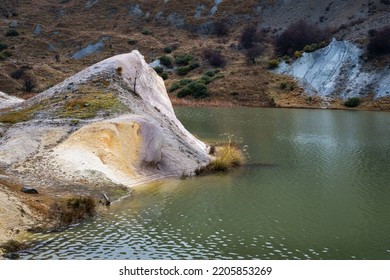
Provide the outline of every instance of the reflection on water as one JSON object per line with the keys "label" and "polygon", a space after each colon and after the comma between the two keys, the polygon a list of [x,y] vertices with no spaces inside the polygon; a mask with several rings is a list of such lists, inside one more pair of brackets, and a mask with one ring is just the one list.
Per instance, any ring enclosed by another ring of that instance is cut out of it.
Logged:
{"label": "reflection on water", "polygon": [[251,158],[247,165],[229,174],[218,174],[184,180],[167,180],[136,188],[133,196],[116,203],[100,217],[60,233],[36,234],[30,237],[38,244],[21,256],[26,259],[290,259],[390,259],[390,172],[390,117],[389,113],[336,111],[231,108],[227,109],[179,108],[177,114],[187,128],[202,139],[211,142],[219,141],[219,134],[228,132],[243,138],[248,147]]}

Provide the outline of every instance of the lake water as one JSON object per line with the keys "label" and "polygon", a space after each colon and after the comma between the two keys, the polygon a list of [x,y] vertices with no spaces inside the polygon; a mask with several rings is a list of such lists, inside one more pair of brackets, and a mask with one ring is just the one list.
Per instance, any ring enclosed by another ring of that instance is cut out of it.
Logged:
{"label": "lake water", "polygon": [[177,116],[189,130],[203,140],[212,143],[221,141],[220,134],[229,133],[242,138],[249,148],[250,157],[248,164],[228,174],[218,174],[181,180],[170,179],[135,188],[132,196],[114,204],[102,216],[60,233],[35,234],[30,238],[38,243],[33,248],[21,254],[22,259],[390,259],[390,113],[376,112],[250,108],[176,108]]}

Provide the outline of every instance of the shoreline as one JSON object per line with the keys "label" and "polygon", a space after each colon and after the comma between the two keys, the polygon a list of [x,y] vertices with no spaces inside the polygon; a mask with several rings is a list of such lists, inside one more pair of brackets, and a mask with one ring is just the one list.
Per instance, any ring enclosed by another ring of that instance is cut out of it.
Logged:
{"label": "shoreline", "polygon": [[258,103],[250,104],[239,104],[239,103],[226,100],[219,100],[207,99],[201,100],[181,99],[173,96],[169,96],[172,103],[173,107],[188,107],[199,108],[203,107],[214,108],[232,108],[236,107],[251,108],[261,108],[284,109],[302,109],[325,110],[333,110],[356,111],[385,112],[390,112],[390,97],[386,97],[381,99],[378,105],[378,100],[374,101],[370,100],[361,102],[363,103],[356,107],[347,107],[343,105],[341,100],[337,100],[333,101],[334,105],[327,107],[321,107],[319,103],[313,104],[305,104],[301,102],[292,104],[284,104],[283,102],[274,106],[271,106],[263,104]]}

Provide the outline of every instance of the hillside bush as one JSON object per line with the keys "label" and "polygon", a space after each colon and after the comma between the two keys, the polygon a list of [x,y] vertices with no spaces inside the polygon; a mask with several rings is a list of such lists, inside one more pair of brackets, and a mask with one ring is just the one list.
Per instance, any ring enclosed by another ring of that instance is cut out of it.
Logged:
{"label": "hillside bush", "polygon": [[356,97],[351,97],[353,98],[350,98],[343,104],[347,107],[356,107],[360,105],[361,103],[361,102],[360,98]]}
{"label": "hillside bush", "polygon": [[279,61],[276,59],[272,59],[268,61],[268,69],[276,69],[279,65]]}
{"label": "hillside bush", "polygon": [[153,33],[153,32],[149,30],[146,29],[142,31],[141,34],[149,36],[154,34]]}
{"label": "hillside bush", "polygon": [[254,65],[256,62],[256,58],[262,55],[264,51],[264,47],[262,45],[258,44],[255,45],[254,44],[252,48],[246,49],[245,54],[246,57],[248,61],[252,62]]}
{"label": "hillside bush", "polygon": [[203,56],[205,60],[207,60],[210,65],[216,67],[223,67],[226,63],[224,56],[220,53],[214,50],[210,49],[204,49],[203,52]]}
{"label": "hillside bush", "polygon": [[159,58],[161,64],[169,68],[171,68],[173,66],[172,61],[172,59],[168,56],[165,55]]}
{"label": "hillside bush", "polygon": [[14,71],[10,74],[11,78],[18,80],[18,79],[22,78],[23,75],[24,77],[25,71],[22,67],[21,69],[18,69]]}
{"label": "hillside bush", "polygon": [[26,76],[23,81],[23,91],[28,92],[32,92],[34,90],[36,86],[35,82],[32,77],[28,76]]}
{"label": "hillside bush", "polygon": [[172,53],[173,49],[172,51],[172,47],[168,46],[166,46],[166,48],[165,46],[163,50],[165,54],[166,52],[167,54]]}
{"label": "hillside bush", "polygon": [[8,45],[4,43],[1,43],[0,41],[0,52],[8,48]]}
{"label": "hillside bush", "polygon": [[220,37],[227,36],[229,32],[229,28],[227,24],[225,22],[221,21],[214,23],[214,34]]}
{"label": "hillside bush", "polygon": [[381,55],[390,53],[390,26],[389,26],[375,32],[372,33],[374,34],[370,37],[369,42],[367,48],[369,54],[374,56],[379,55]]}
{"label": "hillside bush", "polygon": [[15,37],[20,35],[18,31],[13,29],[11,29],[7,31],[5,35],[5,36],[10,37]]}
{"label": "hillside bush", "polygon": [[175,63],[179,66],[187,66],[193,59],[193,57],[189,54],[178,54],[174,56],[175,60]]}
{"label": "hillside bush", "polygon": [[249,26],[245,27],[241,34],[240,39],[241,46],[245,49],[249,49],[249,48],[253,47],[255,41],[256,31],[257,33],[257,28],[253,26]]}
{"label": "hillside bush", "polygon": [[209,95],[207,87],[202,83],[198,81],[194,81],[196,82],[192,82],[178,92],[177,97],[182,98],[187,96],[191,96],[197,99],[204,98],[208,97]]}
{"label": "hillside bush", "polygon": [[7,50],[4,50],[0,52],[0,61],[4,60],[12,56],[12,53],[11,52]]}
{"label": "hillside bush", "polygon": [[314,25],[310,24],[303,20],[297,22],[290,25],[285,31],[278,35],[274,39],[274,43],[276,54],[280,56],[287,55],[292,56],[296,50],[297,51],[303,50],[306,45],[318,44],[324,41],[328,41],[330,36],[330,32],[328,30],[322,29]]}
{"label": "hillside bush", "polygon": [[130,45],[135,45],[137,42],[137,40],[131,39],[129,39],[127,43]]}
{"label": "hillside bush", "polygon": [[191,71],[199,67],[200,65],[197,63],[192,63],[189,65],[177,68],[176,73],[180,76],[184,76],[186,75]]}

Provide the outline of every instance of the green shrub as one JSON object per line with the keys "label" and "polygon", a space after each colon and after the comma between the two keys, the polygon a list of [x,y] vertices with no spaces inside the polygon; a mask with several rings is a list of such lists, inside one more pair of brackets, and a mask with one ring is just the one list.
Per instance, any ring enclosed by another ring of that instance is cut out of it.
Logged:
{"label": "green shrub", "polygon": [[180,76],[185,76],[190,71],[188,66],[183,66],[185,67],[181,67],[177,68],[176,73]]}
{"label": "green shrub", "polygon": [[193,57],[191,55],[187,54],[179,54],[174,56],[175,58],[175,63],[179,66],[187,66],[193,59]]}
{"label": "green shrub", "polygon": [[0,52],[0,61],[4,60],[12,56],[12,53],[7,50],[4,50]]}
{"label": "green shrub", "polygon": [[165,72],[161,72],[163,73],[159,73],[159,75],[162,79],[163,77],[163,80],[167,80],[168,78],[168,74]]}
{"label": "green shrub", "polygon": [[205,72],[204,75],[204,76],[213,77],[214,77],[216,73],[214,72],[216,71],[209,70]]}
{"label": "green shrub", "polygon": [[177,90],[191,83],[193,81],[190,79],[184,79],[178,82],[173,83],[169,89],[169,92],[172,92]]}
{"label": "green shrub", "polygon": [[8,45],[3,43],[0,43],[0,52],[8,48]]}
{"label": "green shrub", "polygon": [[186,88],[182,88],[177,94],[177,97],[181,98],[191,95],[191,91],[188,87],[184,87]]}
{"label": "green shrub", "polygon": [[205,84],[205,85],[210,83],[212,80],[209,76],[204,75],[200,78],[199,82],[201,82]]}
{"label": "green shrub", "polygon": [[208,97],[209,95],[207,87],[202,83],[198,81],[194,82],[192,82],[178,92],[177,97],[181,98],[187,96],[191,95],[193,97],[197,99],[204,98]]}
{"label": "green shrub", "polygon": [[172,59],[169,57],[165,55],[159,58],[161,64],[169,68],[173,67],[172,66]]}
{"label": "green shrub", "polygon": [[170,87],[168,91],[171,92],[173,92],[179,89],[180,87],[181,89],[181,87],[179,82],[174,82],[176,83],[173,83]]}
{"label": "green shrub", "polygon": [[310,45],[306,45],[303,49],[302,51],[305,52],[310,53],[325,47],[328,44],[324,41],[321,42],[317,44],[315,43]]}
{"label": "green shrub", "polygon": [[190,71],[195,69],[201,66],[200,65],[200,64],[195,62],[193,63],[192,63],[188,66]]}
{"label": "green shrub", "polygon": [[153,68],[158,74],[160,74],[164,72],[164,70],[161,66],[157,66]]}
{"label": "green shrub", "polygon": [[149,36],[149,35],[153,35],[153,32],[149,30],[146,29],[142,31],[141,34]]}
{"label": "green shrub", "polygon": [[202,98],[208,97],[209,95],[207,87],[202,83],[198,82],[193,82],[186,86],[190,89],[191,93],[192,96],[197,99]]}
{"label": "green shrub", "polygon": [[6,36],[11,37],[15,37],[20,35],[18,31],[13,29],[11,29],[7,31],[5,35]]}
{"label": "green shrub", "polygon": [[130,45],[135,45],[137,42],[137,40],[131,39],[129,39],[127,43]]}
{"label": "green shrub", "polygon": [[165,54],[166,52],[167,54],[172,53],[173,50],[172,49],[170,46],[166,46],[166,48],[165,46],[163,50]]}
{"label": "green shrub", "polygon": [[295,57],[298,58],[302,57],[302,52],[300,51],[295,51],[294,54]]}
{"label": "green shrub", "polygon": [[361,102],[360,98],[356,97],[351,97],[353,98],[350,98],[343,104],[347,107],[356,107],[360,105],[361,103]]}
{"label": "green shrub", "polygon": [[276,69],[279,65],[279,61],[276,59],[272,59],[268,61],[268,69]]}
{"label": "green shrub", "polygon": [[281,82],[280,85],[280,89],[286,89],[288,84],[286,83],[288,82]]}
{"label": "green shrub", "polygon": [[192,82],[194,82],[190,79],[183,79],[179,82],[181,86],[185,86],[191,83]]}

